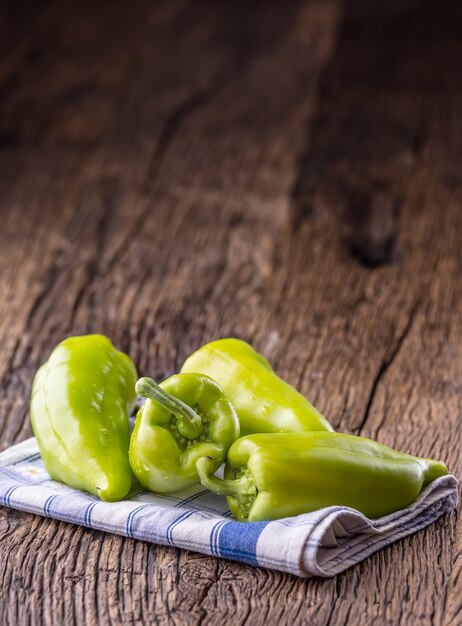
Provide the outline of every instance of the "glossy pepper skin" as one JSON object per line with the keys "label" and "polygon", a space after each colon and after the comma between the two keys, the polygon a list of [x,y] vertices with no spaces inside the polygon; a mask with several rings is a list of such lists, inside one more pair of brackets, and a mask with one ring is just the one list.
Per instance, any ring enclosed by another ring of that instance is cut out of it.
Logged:
{"label": "glossy pepper skin", "polygon": [[135,385],[137,375],[135,366],[127,355],[116,350],[107,337],[95,334],[68,338],[56,346],[46,363],[40,367],[34,379],[30,409],[32,425],[46,469],[52,478],[75,488],[90,492],[106,501],[119,501],[127,495],[132,485],[132,474],[128,457],[130,431],[128,415],[136,400]]}
{"label": "glossy pepper skin", "polygon": [[219,494],[228,496],[229,507],[239,521],[262,521],[297,515],[333,505],[347,506],[358,510],[370,518],[377,518],[406,507],[414,501],[424,487],[438,477],[448,473],[446,466],[438,461],[410,456],[365,438],[337,433],[313,432],[251,435],[237,440],[228,451],[224,480],[213,477],[213,464],[207,457],[199,460],[197,466],[202,484]]}
{"label": "glossy pepper skin", "polygon": [[214,472],[224,460],[228,448],[239,436],[239,421],[231,403],[217,383],[207,376],[199,374],[177,374],[164,381],[159,385],[149,378],[141,378],[136,385],[136,389],[139,394],[148,398],[145,404],[139,410],[130,443],[130,463],[136,478],[148,490],[159,493],[170,493],[197,483],[199,479],[196,468],[196,463],[199,458],[205,456],[213,457]]}
{"label": "glossy pepper skin", "polygon": [[208,375],[218,382],[232,402],[238,415],[241,428],[241,436],[257,433],[319,431],[332,431],[330,424],[309,401],[286,382],[276,375],[268,361],[247,343],[239,339],[228,338],[215,341],[205,345],[188,357],[180,371],[185,372],[195,372]]}

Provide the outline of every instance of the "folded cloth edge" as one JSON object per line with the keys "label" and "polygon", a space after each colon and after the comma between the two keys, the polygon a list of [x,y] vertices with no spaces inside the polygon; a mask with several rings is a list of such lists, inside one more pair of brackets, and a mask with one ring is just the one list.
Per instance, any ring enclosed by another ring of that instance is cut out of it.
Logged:
{"label": "folded cloth edge", "polygon": [[[458,480],[450,474],[437,479],[429,485],[409,507],[372,521],[358,511],[347,507],[333,507],[323,520],[313,529],[306,541],[301,557],[301,569],[305,576],[332,577],[357,564],[372,554],[400,539],[426,528],[445,514],[457,508],[459,503],[458,490]],[[349,531],[336,546],[331,544],[337,539],[334,529],[336,523],[346,525]],[[323,545],[327,536],[331,545]],[[356,524],[357,528],[355,531],[352,524]]]}

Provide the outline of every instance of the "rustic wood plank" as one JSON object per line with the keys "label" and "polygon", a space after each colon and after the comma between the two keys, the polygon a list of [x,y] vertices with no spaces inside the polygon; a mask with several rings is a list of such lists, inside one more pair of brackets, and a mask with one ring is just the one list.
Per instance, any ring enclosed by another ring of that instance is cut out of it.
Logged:
{"label": "rustic wood plank", "polygon": [[[51,3],[34,25],[13,9],[0,20],[7,44],[19,40],[13,55],[1,55],[1,190],[0,279],[5,296],[0,304],[0,449],[31,434],[26,408],[33,372],[57,341],[69,333],[103,331],[134,357],[141,371],[161,378],[177,370],[187,353],[209,339],[231,334],[250,340],[272,360],[280,372],[309,395],[340,430],[368,435],[411,452],[444,457],[460,475],[461,365],[461,181],[456,166],[461,156],[458,109],[461,89],[450,68],[460,65],[462,47],[454,25],[460,10],[455,2],[435,19],[431,1],[373,7],[364,2],[255,3],[134,3],[128,12],[122,2],[97,10],[92,3]],[[0,510],[0,621],[7,623],[189,624],[244,623],[318,624],[381,623],[460,624],[460,524],[452,514],[424,532],[393,545],[335,580],[306,580],[86,530],[16,512]]]}

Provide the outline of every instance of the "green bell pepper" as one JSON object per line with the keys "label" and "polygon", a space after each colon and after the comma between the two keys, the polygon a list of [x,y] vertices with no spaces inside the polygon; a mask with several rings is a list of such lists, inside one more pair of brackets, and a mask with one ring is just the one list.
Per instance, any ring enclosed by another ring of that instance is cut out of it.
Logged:
{"label": "green bell pepper", "polygon": [[268,361],[243,340],[228,338],[215,341],[205,345],[189,356],[182,367],[181,372],[195,372],[205,374],[216,380],[233,403],[239,418],[242,436],[255,433],[319,431],[332,431],[333,429],[323,415],[302,395],[286,382],[276,375]]}
{"label": "green bell pepper", "polygon": [[408,506],[414,501],[424,487],[436,478],[448,473],[446,466],[438,461],[410,456],[365,438],[337,433],[311,432],[249,435],[238,440],[228,450],[224,479],[214,477],[215,462],[208,458],[198,459],[197,468],[202,484],[216,493],[228,496],[228,505],[239,521],[262,521],[297,515],[333,505],[347,506],[358,510],[368,517],[377,518]]}
{"label": "green bell pepper", "polygon": [[132,469],[139,482],[148,490],[159,493],[169,493],[189,486],[199,482],[196,466],[197,459],[206,456],[214,458],[211,464],[215,471],[224,460],[228,448],[239,436],[239,421],[232,405],[218,384],[208,376],[197,374],[177,374],[164,381],[159,385],[149,378],[141,378],[136,385],[137,393],[147,398],[146,402],[139,410],[130,443],[129,457]]}
{"label": "green bell pepper", "polygon": [[135,366],[127,355],[116,350],[107,337],[95,334],[68,338],[56,346],[48,360],[37,372],[33,384],[30,410],[32,426],[45,467],[52,478],[73,487],[90,492],[106,501],[119,501],[127,495],[132,485],[132,474],[128,457],[130,432],[128,415],[136,400],[135,387],[137,375]]}

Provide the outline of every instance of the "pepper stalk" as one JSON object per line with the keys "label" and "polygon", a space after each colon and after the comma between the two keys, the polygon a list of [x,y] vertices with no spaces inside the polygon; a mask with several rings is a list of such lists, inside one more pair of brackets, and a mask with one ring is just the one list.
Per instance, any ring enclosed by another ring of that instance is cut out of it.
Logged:
{"label": "pepper stalk", "polygon": [[243,516],[247,516],[258,494],[258,490],[255,483],[249,475],[244,472],[239,478],[233,479],[221,479],[215,476],[216,462],[212,457],[201,457],[196,463],[196,469],[203,487],[204,486],[216,494],[226,496],[234,500]]}
{"label": "pepper stalk", "polygon": [[163,389],[151,378],[147,377],[143,377],[136,382],[135,389],[137,393],[143,397],[153,400],[171,412],[175,417],[177,421],[178,430],[182,436],[189,440],[193,440],[199,437],[203,431],[203,426],[201,417],[189,406]]}

